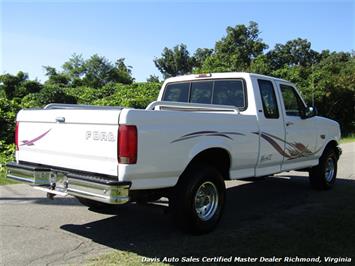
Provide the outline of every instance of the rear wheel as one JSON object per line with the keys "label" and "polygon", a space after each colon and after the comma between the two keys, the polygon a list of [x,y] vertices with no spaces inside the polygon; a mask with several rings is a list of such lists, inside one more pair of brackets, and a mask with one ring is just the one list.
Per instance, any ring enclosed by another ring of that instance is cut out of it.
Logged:
{"label": "rear wheel", "polygon": [[205,165],[197,165],[186,171],[180,179],[171,198],[171,207],[173,214],[174,220],[183,231],[195,234],[200,234],[212,231],[218,223],[222,215],[225,199],[225,184],[222,176],[215,168]]}
{"label": "rear wheel", "polygon": [[329,189],[333,187],[336,180],[337,168],[337,161],[338,159],[335,150],[331,148],[327,148],[323,153],[319,160],[319,164],[311,169],[309,173],[311,187],[318,190],[325,190]]}

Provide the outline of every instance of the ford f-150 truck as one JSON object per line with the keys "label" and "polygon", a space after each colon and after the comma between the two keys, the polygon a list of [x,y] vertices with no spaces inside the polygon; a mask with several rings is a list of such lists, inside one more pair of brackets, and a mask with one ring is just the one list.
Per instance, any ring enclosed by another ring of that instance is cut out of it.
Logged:
{"label": "ford f-150 truck", "polygon": [[221,217],[225,200],[225,180],[272,175],[283,171],[296,170],[309,171],[310,185],[317,189],[330,189],[336,180],[337,164],[341,151],[338,145],[340,130],[337,122],[317,116],[315,109],[307,106],[293,84],[285,80],[251,73],[215,73],[211,74],[189,75],[169,78],[163,84],[157,101],[151,103],[145,110],[117,107],[51,104],[40,110],[21,110],[17,116],[15,139],[16,147],[16,162],[7,163],[7,177],[29,183],[46,192],[49,197],[56,195],[72,195],[88,206],[97,207],[101,204],[122,204],[130,201],[141,202],[167,197],[173,218],[182,229],[195,233],[209,232],[216,226]]}

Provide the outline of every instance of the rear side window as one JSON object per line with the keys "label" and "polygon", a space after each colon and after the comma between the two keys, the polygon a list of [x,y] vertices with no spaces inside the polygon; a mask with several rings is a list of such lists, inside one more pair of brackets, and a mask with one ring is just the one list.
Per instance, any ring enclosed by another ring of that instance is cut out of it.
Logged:
{"label": "rear side window", "polygon": [[166,86],[164,96],[164,100],[167,101],[184,102],[188,102],[189,94],[189,89],[190,83],[171,83]]}
{"label": "rear side window", "polygon": [[261,97],[262,101],[263,110],[265,118],[274,119],[280,118],[279,117],[279,112],[275,93],[273,85],[271,81],[267,80],[260,80],[259,78],[258,83]]}
{"label": "rear side window", "polygon": [[247,106],[246,95],[246,90],[244,81],[241,79],[218,79],[214,80],[208,80],[166,84],[165,91],[163,97],[163,101],[169,101],[186,102],[206,104],[229,105],[238,107],[241,110],[245,110]]}
{"label": "rear side window", "polygon": [[244,108],[245,106],[245,99],[243,82],[240,80],[219,80],[215,82],[213,100],[213,104],[223,105],[227,105],[236,106],[240,108]]}
{"label": "rear side window", "polygon": [[195,103],[210,104],[211,102],[212,96],[213,82],[211,81],[206,81],[204,82],[192,82],[191,85],[191,91],[190,102]]}

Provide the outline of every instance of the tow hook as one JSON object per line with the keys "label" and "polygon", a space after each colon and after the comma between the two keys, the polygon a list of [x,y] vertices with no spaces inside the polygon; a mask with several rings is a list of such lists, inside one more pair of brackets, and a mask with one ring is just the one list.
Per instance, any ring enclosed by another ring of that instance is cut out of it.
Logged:
{"label": "tow hook", "polygon": [[[56,194],[48,192],[47,193],[46,197],[51,200],[54,200],[54,198]],[[56,186],[56,183],[55,182],[51,182],[50,185],[50,187],[48,187],[52,190],[55,190]],[[52,178],[53,178],[52,174],[51,177]]]}

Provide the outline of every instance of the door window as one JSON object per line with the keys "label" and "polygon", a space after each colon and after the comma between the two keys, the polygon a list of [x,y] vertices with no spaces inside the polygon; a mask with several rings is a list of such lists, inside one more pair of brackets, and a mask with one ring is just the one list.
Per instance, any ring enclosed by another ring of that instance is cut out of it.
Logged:
{"label": "door window", "polygon": [[260,80],[259,78],[258,82],[261,98],[262,100],[263,110],[265,118],[271,119],[275,119],[279,118],[279,113],[278,106],[274,89],[272,82],[268,80]]}
{"label": "door window", "polygon": [[305,107],[301,99],[293,87],[286,85],[281,84],[280,87],[282,94],[283,99],[286,112],[286,115],[291,116],[302,116],[305,109]]}

